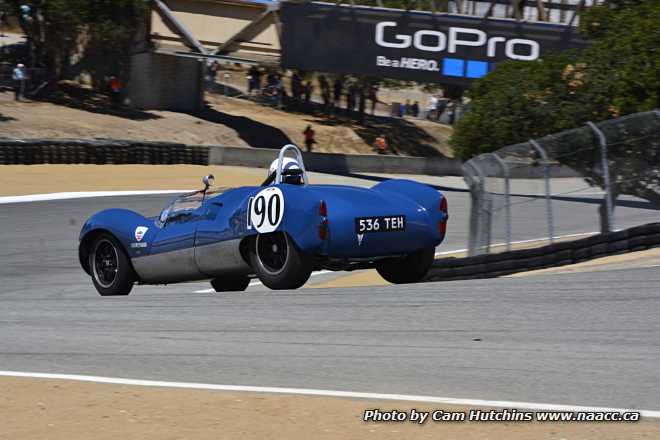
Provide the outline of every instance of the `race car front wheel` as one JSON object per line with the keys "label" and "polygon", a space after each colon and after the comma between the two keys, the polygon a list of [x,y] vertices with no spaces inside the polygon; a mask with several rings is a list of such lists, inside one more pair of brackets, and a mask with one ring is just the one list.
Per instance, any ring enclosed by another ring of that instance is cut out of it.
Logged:
{"label": "race car front wheel", "polygon": [[226,276],[225,277],[217,278],[212,280],[211,284],[215,291],[218,292],[245,291],[248,286],[249,286],[250,280],[247,276]]}
{"label": "race car front wheel", "polygon": [[285,232],[275,232],[256,236],[250,255],[251,264],[261,282],[271,289],[279,290],[286,289],[297,289],[306,283],[312,273],[312,260],[301,253]]}
{"label": "race car front wheel", "polygon": [[403,258],[391,259],[385,260],[377,266],[377,271],[386,281],[396,284],[415,283],[423,280],[434,261],[435,255],[435,248],[430,248],[408,255]]}
{"label": "race car front wheel", "polygon": [[115,238],[109,234],[102,234],[93,242],[89,256],[89,265],[93,283],[98,292],[102,296],[119,296],[128,295],[132,289],[135,280],[135,276],[128,257],[123,250]]}

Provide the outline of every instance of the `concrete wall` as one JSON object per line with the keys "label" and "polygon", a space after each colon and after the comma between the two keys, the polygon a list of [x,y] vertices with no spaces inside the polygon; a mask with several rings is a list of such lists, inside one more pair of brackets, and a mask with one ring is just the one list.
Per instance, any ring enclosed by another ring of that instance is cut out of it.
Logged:
{"label": "concrete wall", "polygon": [[[167,0],[166,4],[174,14],[202,44],[211,49],[216,48],[262,14],[265,10],[265,6],[242,3],[234,3],[227,1],[201,0]],[[240,44],[240,50],[247,52],[256,52],[277,54],[280,50],[280,45],[275,26],[271,25],[251,42]],[[155,10],[152,14],[152,21],[151,32],[153,41],[165,44],[182,44],[181,39],[165,25]]]}
{"label": "concrete wall", "polygon": [[[429,158],[397,156],[334,154],[322,153],[303,153],[303,159],[307,170],[332,173],[377,173],[443,175],[462,176],[461,161],[457,159],[441,158]],[[278,155],[279,149],[265,149],[230,147],[209,147],[209,165],[228,165],[267,168]]]}
{"label": "concrete wall", "polygon": [[148,52],[135,55],[132,59],[129,97],[132,105],[137,108],[144,109],[156,109],[185,112],[197,111],[203,107],[203,63],[193,58],[178,57],[167,54]]}

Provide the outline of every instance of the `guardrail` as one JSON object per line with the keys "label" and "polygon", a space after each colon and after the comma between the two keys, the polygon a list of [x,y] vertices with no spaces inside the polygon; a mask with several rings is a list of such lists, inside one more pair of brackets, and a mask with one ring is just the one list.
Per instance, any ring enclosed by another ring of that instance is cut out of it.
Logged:
{"label": "guardrail", "polygon": [[[0,165],[25,164],[147,164],[160,165],[164,164],[227,165],[267,168],[277,156],[278,149],[265,149],[219,146],[188,145],[177,143],[100,139],[91,140],[71,139],[32,139],[28,140],[0,138]],[[457,159],[438,157],[418,157],[375,155],[358,155],[327,153],[303,153],[306,168],[312,171],[338,173],[385,173],[447,175],[462,176],[462,162]]]}
{"label": "guardrail", "polygon": [[606,256],[638,251],[660,246],[660,223],[651,223],[624,230],[596,235],[574,241],[558,243],[536,248],[516,250],[493,254],[487,254],[463,258],[445,258],[436,260],[425,281],[441,281],[490,278],[528,271],[568,265]]}

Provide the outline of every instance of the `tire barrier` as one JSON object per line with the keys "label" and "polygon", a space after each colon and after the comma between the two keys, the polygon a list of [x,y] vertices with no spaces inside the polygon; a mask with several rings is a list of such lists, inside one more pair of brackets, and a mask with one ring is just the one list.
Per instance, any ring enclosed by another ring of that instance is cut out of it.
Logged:
{"label": "tire barrier", "polygon": [[660,246],[660,223],[651,223],[624,230],[591,236],[586,238],[568,242],[557,243],[531,249],[514,250],[495,254],[487,254],[463,258],[445,258],[436,260],[425,281],[443,281],[473,279],[490,278],[528,271],[562,266],[586,261],[603,257],[648,249]]}
{"label": "tire barrier", "polygon": [[176,143],[114,140],[86,140],[66,139],[54,140],[50,139],[32,140],[0,139],[0,165],[68,164],[141,164],[164,165],[178,164],[207,165],[209,161],[209,148],[202,146],[190,146]]}
{"label": "tire barrier", "polygon": [[[187,145],[178,143],[101,139],[88,140],[74,139],[35,139],[25,140],[0,138],[0,165],[67,164],[146,164],[161,165],[166,164],[225,165],[267,168],[276,157],[278,150],[274,149],[195,145]],[[441,157],[419,157],[322,153],[305,153],[303,155],[307,170],[312,171],[338,173],[385,173],[408,174],[446,175],[462,176],[462,162],[457,159]]]}

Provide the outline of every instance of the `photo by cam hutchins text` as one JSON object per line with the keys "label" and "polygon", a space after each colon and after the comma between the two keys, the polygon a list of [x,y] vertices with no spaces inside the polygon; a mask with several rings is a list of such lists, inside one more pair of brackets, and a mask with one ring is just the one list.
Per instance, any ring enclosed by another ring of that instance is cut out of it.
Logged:
{"label": "photo by cam hutchins text", "polygon": [[443,410],[421,411],[416,409],[406,410],[392,410],[366,409],[363,415],[363,422],[405,422],[423,424],[428,421],[437,422],[557,422],[636,422],[640,420],[640,413],[635,411],[525,411],[514,409],[504,409],[500,410],[490,409],[472,409],[468,411],[447,411]]}

